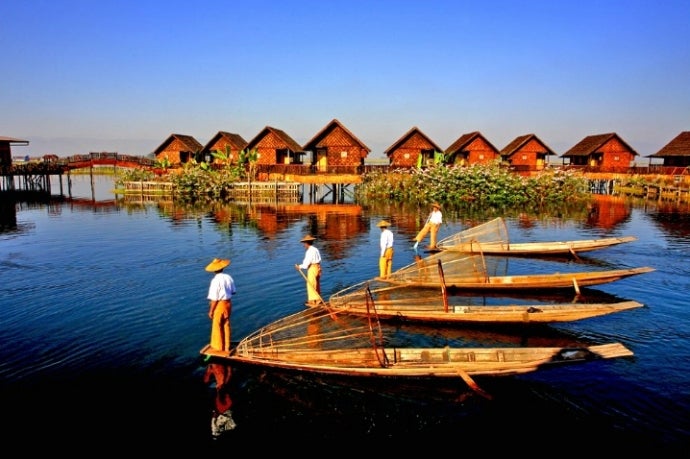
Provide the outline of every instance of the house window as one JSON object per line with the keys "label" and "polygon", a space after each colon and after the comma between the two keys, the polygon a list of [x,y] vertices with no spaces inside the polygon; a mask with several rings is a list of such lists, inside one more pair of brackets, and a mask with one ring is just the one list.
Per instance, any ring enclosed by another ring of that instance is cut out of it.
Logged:
{"label": "house window", "polygon": [[479,157],[480,160],[483,160],[484,159],[484,155],[482,154],[480,154]]}
{"label": "house window", "polygon": [[527,160],[527,155],[522,155],[522,160],[525,161]]}
{"label": "house window", "polygon": [[404,159],[409,159],[410,155],[409,153],[406,153],[403,155]]}
{"label": "house window", "polygon": [[341,151],[341,158],[346,158],[347,156],[347,151]]}
{"label": "house window", "polygon": [[617,155],[615,156],[614,157],[614,161],[619,161],[619,156]]}

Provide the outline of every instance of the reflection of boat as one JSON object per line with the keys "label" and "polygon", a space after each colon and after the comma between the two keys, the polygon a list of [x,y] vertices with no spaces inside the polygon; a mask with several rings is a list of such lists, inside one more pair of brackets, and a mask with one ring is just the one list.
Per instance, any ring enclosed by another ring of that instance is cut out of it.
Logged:
{"label": "reflection of boat", "polygon": [[447,251],[443,251],[420,259],[394,272],[386,278],[376,278],[376,281],[397,285],[403,285],[427,288],[440,288],[444,286],[449,289],[508,291],[521,290],[541,290],[574,288],[577,293],[580,287],[604,284],[640,274],[655,271],[650,267],[643,267],[607,270],[570,272],[540,273],[521,275],[492,276],[488,274],[483,256],[474,254],[460,254]]}
{"label": "reflection of boat", "polygon": [[436,323],[508,323],[521,324],[567,322],[600,316],[644,306],[636,301],[622,301],[614,303],[580,303],[468,305],[458,301],[462,298],[445,295],[429,295],[420,290],[407,287],[394,287],[380,286],[371,290],[372,285],[367,283],[345,289],[331,296],[327,304],[328,308],[351,315],[366,316],[373,313],[379,318],[385,320],[414,321]]}
{"label": "reflection of boat", "polygon": [[[370,315],[367,321],[321,307],[315,307],[285,317],[265,326],[244,338],[232,351],[217,351],[207,346],[200,350],[202,354],[236,363],[319,374],[332,374],[365,377],[423,378],[430,377],[462,378],[471,387],[480,390],[470,377],[475,375],[502,376],[532,372],[551,365],[632,356],[632,352],[620,343],[596,344],[571,347],[535,347],[513,346],[489,347],[458,347],[446,345],[417,347],[404,342],[397,342],[395,337],[384,335],[380,324]],[[431,339],[427,334],[419,339]]]}
{"label": "reflection of boat", "polygon": [[637,238],[633,236],[564,241],[536,242],[510,242],[504,218],[499,217],[493,220],[459,232],[443,239],[438,242],[437,247],[442,250],[465,253],[480,253],[485,255],[518,256],[530,256],[571,255],[577,257],[577,253],[597,250],[624,243],[635,241]]}

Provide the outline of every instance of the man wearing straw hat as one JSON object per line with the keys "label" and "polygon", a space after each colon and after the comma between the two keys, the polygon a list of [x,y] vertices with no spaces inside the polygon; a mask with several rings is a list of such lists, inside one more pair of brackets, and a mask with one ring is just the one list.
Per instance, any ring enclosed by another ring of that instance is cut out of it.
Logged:
{"label": "man wearing straw hat", "polygon": [[300,240],[306,249],[304,258],[301,264],[295,264],[295,268],[299,271],[303,269],[307,269],[306,286],[309,305],[316,305],[322,301],[320,294],[321,262],[321,258],[319,250],[312,244],[316,238],[310,235],[306,235]]}
{"label": "man wearing straw hat", "polygon": [[437,235],[442,222],[441,206],[437,203],[432,203],[432,210],[428,217],[424,226],[417,235],[415,238],[414,248],[416,252],[419,243],[425,238],[428,233],[430,234],[429,250],[436,250]]}
{"label": "man wearing straw hat", "polygon": [[230,259],[224,259],[214,258],[205,268],[206,271],[215,273],[210,285],[207,297],[210,303],[210,307],[208,315],[212,321],[210,346],[214,349],[224,351],[231,351],[231,331],[230,318],[232,306],[231,298],[237,292],[233,278],[229,274],[222,272],[230,263]]}
{"label": "man wearing straw hat", "polygon": [[380,245],[380,254],[379,263],[380,277],[383,278],[388,277],[392,272],[393,247],[394,237],[392,231],[389,229],[390,223],[385,220],[382,220],[376,225],[381,228]]}

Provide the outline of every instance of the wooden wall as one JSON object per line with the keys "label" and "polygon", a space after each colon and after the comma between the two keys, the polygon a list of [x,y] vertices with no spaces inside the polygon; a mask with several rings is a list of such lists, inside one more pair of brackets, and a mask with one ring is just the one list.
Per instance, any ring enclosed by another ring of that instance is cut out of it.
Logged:
{"label": "wooden wall", "polygon": [[415,133],[407,139],[390,153],[391,163],[392,166],[401,167],[413,167],[417,165],[417,161],[419,154],[423,151],[429,151],[433,152],[435,150],[434,146],[419,133]]}
{"label": "wooden wall", "polygon": [[528,143],[522,146],[509,157],[510,164],[514,166],[529,166],[533,169],[539,170],[543,169],[545,156],[546,154],[543,145],[532,138]]}

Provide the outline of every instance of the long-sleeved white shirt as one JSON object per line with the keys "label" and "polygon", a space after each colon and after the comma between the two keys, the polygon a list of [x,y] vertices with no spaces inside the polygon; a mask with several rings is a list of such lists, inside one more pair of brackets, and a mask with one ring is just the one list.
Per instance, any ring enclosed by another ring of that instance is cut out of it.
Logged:
{"label": "long-sleeved white shirt", "polygon": [[431,213],[429,222],[433,224],[437,224],[440,225],[442,222],[442,213],[440,210],[434,209]]}
{"label": "long-sleeved white shirt", "polygon": [[207,298],[209,300],[215,301],[224,300],[231,300],[232,295],[236,294],[236,287],[233,279],[229,274],[221,272],[216,274],[211,281]]}
{"label": "long-sleeved white shirt", "polygon": [[321,258],[319,250],[314,246],[309,246],[305,252],[305,256],[301,265],[300,266],[301,269],[308,269],[311,264],[316,264],[321,262]]}
{"label": "long-sleeved white shirt", "polygon": [[394,241],[394,236],[392,232],[387,228],[381,231],[380,242],[380,249],[381,257],[383,257],[387,248],[392,248]]}

